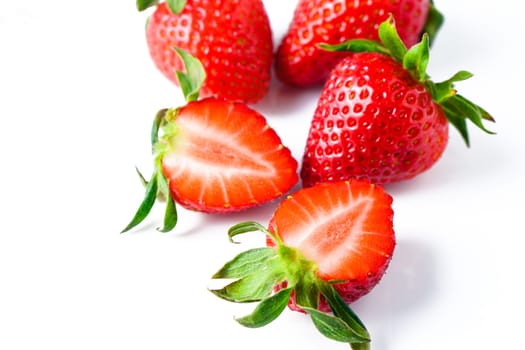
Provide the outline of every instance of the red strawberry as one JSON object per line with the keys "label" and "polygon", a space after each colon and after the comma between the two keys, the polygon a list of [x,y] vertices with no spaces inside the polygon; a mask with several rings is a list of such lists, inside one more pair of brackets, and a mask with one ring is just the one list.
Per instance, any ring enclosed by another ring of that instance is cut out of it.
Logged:
{"label": "red strawberry", "polygon": [[[167,208],[163,232],[170,230],[176,225],[175,202],[195,211],[225,213],[241,210],[273,200],[281,196],[291,189],[298,181],[296,160],[292,156],[290,150],[283,145],[279,137],[261,114],[239,102],[233,102],[213,97],[197,100],[200,83],[193,82],[193,78],[203,78],[202,68],[194,58],[183,51],[177,50],[188,67],[200,67],[200,71],[177,74],[189,102],[181,108],[160,110],[155,120],[152,135],[155,164],[154,174],[148,184],[145,199],[135,217],[124,231],[131,229],[146,217],[159,193],[167,199]],[[164,132],[159,138],[159,128]]]}
{"label": "red strawberry", "polygon": [[429,58],[428,37],[424,36],[422,42],[407,50],[397,35],[393,22],[389,19],[380,26],[381,44],[371,41],[350,41],[332,49],[361,51],[342,60],[330,75],[321,94],[311,125],[304,154],[301,175],[304,187],[326,181],[337,181],[350,178],[366,178],[375,183],[390,183],[411,178],[428,169],[440,158],[446,146],[448,138],[448,121],[457,127],[468,145],[466,119],[470,119],[475,125],[488,132],[481,123],[483,119],[493,121],[492,117],[480,107],[456,93],[452,83],[471,77],[470,73],[461,71],[448,80],[440,83],[431,82],[425,71]]}
{"label": "red strawberry", "polygon": [[363,39],[378,40],[377,28],[391,13],[397,21],[400,35],[406,45],[411,46],[418,41],[423,31],[428,31],[435,35],[442,23],[443,19],[430,0],[376,0],[372,1],[328,0],[300,0],[298,4],[291,24],[287,33],[280,43],[275,61],[277,77],[284,82],[292,85],[305,86],[324,82],[329,73],[342,58],[348,56],[348,53],[330,52],[320,49],[318,45],[323,43],[338,44],[351,39]]}
{"label": "red strawberry", "polygon": [[[153,61],[159,70],[174,83],[178,84],[174,71],[182,69],[182,63],[173,49],[175,46],[183,49],[199,59],[205,67],[208,78],[203,87],[202,96],[217,95],[227,99],[253,103],[257,102],[264,97],[269,87],[271,66],[273,51],[272,35],[266,11],[261,0],[226,0],[220,1],[202,0],[172,1],[158,4],[148,22],[146,32],[147,43]],[[143,3],[141,9],[159,1],[138,0]],[[176,5],[170,5],[174,2],[181,3],[175,10]],[[181,8],[180,13],[176,12]]]}
{"label": "red strawberry", "polygon": [[364,326],[348,307],[347,303],[355,300],[365,294],[379,282],[391,259],[395,245],[393,222],[392,197],[380,187],[363,180],[351,180],[334,183],[326,183],[300,190],[283,201],[274,213],[267,230],[259,224],[249,222],[233,226],[229,232],[230,238],[246,232],[258,230],[263,231],[269,238],[269,246],[265,248],[256,248],[240,254],[218,271],[212,278],[236,280],[220,289],[211,291],[219,297],[236,302],[261,301],[253,313],[237,320],[247,327],[260,327],[274,320],[290,302],[293,308],[307,312],[321,332],[329,338],[353,344],[369,343],[369,335]]}

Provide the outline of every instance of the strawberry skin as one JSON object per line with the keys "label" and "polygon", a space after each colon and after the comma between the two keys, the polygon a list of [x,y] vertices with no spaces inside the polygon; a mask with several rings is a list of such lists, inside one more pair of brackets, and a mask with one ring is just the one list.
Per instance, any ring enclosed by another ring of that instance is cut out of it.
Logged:
{"label": "strawberry skin", "polygon": [[240,210],[267,202],[283,195],[298,182],[297,163],[288,148],[284,147],[278,135],[267,123],[262,115],[243,104],[215,98],[207,98],[189,103],[177,112],[172,122],[173,126],[168,128],[161,141],[166,147],[161,159],[163,172],[168,181],[172,196],[180,204],[192,210],[223,213]]}
{"label": "strawberry skin", "polygon": [[351,39],[363,38],[377,41],[378,37],[377,31],[379,24],[392,14],[396,20],[400,36],[407,46],[411,46],[418,41],[425,24],[430,6],[430,0],[386,0],[362,1],[339,0],[335,1],[323,0],[300,0],[295,11],[294,16],[287,33],[279,45],[275,63],[277,77],[282,81],[291,85],[306,86],[323,83],[329,73],[342,58],[348,56],[348,53],[334,52],[329,52],[317,47],[321,43],[338,44]]}
{"label": "strawberry skin", "polygon": [[[325,183],[301,190],[290,196],[279,205],[270,222],[268,230],[279,236],[285,245],[299,250],[306,259],[315,263],[318,269],[317,273],[320,278],[327,281],[341,281],[333,286],[346,302],[350,303],[365,295],[380,281],[391,259],[395,245],[393,222],[392,197],[381,187],[362,180],[352,180],[333,183]],[[296,311],[301,309],[295,305],[295,298],[291,298],[289,306]],[[320,299],[320,310],[328,310],[328,305]],[[270,238],[266,241],[271,247],[275,244]]]}
{"label": "strawberry skin", "polygon": [[178,84],[175,74],[176,70],[182,70],[183,65],[173,48],[177,47],[189,52],[201,61],[208,76],[201,93],[203,97],[213,95],[219,96],[232,100],[254,103],[262,99],[267,92],[269,86],[271,65],[273,52],[272,35],[268,19],[262,0],[226,0],[222,1],[200,0],[188,0],[180,14],[174,14],[165,3],[160,3],[148,21],[146,32],[146,39],[152,59],[157,68],[171,81]]}
{"label": "strawberry skin", "polygon": [[326,82],[313,118],[304,154],[301,175],[305,187],[319,182],[334,181],[351,178],[366,178],[375,183],[391,183],[411,178],[431,167],[440,157],[444,151],[448,138],[448,121],[441,107],[434,102],[430,93],[409,74],[401,65],[390,57],[375,53],[360,53],[345,58],[333,71]]}

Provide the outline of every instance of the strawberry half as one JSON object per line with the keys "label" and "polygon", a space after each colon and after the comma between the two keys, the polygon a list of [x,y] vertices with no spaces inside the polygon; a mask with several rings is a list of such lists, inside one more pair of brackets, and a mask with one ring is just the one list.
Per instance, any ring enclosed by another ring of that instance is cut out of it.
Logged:
{"label": "strawberry half", "polygon": [[454,83],[470,78],[472,74],[462,70],[446,81],[434,83],[425,72],[429,61],[429,38],[425,34],[421,42],[409,49],[405,47],[396,30],[392,16],[379,27],[381,43],[367,40],[352,40],[340,45],[324,47],[327,49],[355,53],[341,61],[331,73],[322,91],[312,121],[303,157],[301,175],[304,186],[311,186],[319,182],[344,180],[350,178],[366,178],[375,183],[391,183],[412,178],[433,166],[442,155],[447,145],[449,122],[456,127],[468,145],[467,119],[489,134],[482,121],[494,121],[491,115],[482,108],[459,94],[454,87]]}
{"label": "strawberry half", "polygon": [[376,0],[372,1],[328,0],[300,0],[295,10],[294,17],[286,34],[280,43],[276,56],[275,65],[277,77],[282,81],[289,84],[299,86],[307,86],[324,82],[329,73],[341,59],[349,55],[349,52],[329,52],[320,48],[319,44],[339,44],[351,39],[362,39],[379,40],[377,33],[378,26],[392,14],[398,23],[399,33],[405,44],[410,47],[418,42],[423,32],[431,33],[431,38],[436,35],[443,21],[443,17],[430,0]]}
{"label": "strawberry half", "polygon": [[[161,194],[168,201],[163,231],[169,231],[175,226],[177,218],[175,207],[175,201],[188,209],[205,212],[226,213],[241,210],[270,201],[283,195],[298,182],[297,164],[289,149],[284,146],[276,132],[268,125],[266,120],[261,114],[241,103],[210,97],[197,101],[201,84],[204,79],[204,72],[198,60],[184,51],[176,49],[187,66],[188,74],[177,72],[180,82],[189,104],[179,108],[161,110],[155,119],[152,134],[152,141],[155,163],[154,174],[148,183],[145,198],[135,217],[124,231],[128,230],[140,223],[149,213],[157,196]],[[158,135],[162,128],[162,136]]]}
{"label": "strawberry half", "polygon": [[152,0],[138,0],[137,4],[140,11],[156,4],[155,10],[149,19],[146,28],[146,40],[151,57],[156,67],[173,83],[179,84],[174,72],[182,69],[183,63],[173,48],[177,47],[183,49],[199,59],[202,63],[208,76],[202,91],[202,97],[214,95],[228,99],[251,103],[257,102],[265,96],[269,86],[273,53],[272,34],[268,17],[262,0],[226,0],[220,1],[198,0],[170,0],[163,2]]}
{"label": "strawberry half", "polygon": [[250,327],[264,326],[275,319],[289,304],[293,310],[300,310],[309,314],[319,331],[329,338],[352,344],[355,349],[366,349],[370,338],[363,324],[347,305],[368,292],[380,281],[391,259],[395,245],[393,222],[392,197],[381,187],[362,180],[353,180],[334,183],[326,183],[300,190],[283,201],[276,210],[267,229],[256,223],[248,222],[233,226],[229,232],[230,239],[239,234],[258,230],[267,234],[269,246],[264,248],[256,248],[240,254],[221,268],[212,278],[236,280],[220,289],[211,290],[214,294],[229,301],[242,302],[261,301],[253,313],[236,320],[243,325]]}

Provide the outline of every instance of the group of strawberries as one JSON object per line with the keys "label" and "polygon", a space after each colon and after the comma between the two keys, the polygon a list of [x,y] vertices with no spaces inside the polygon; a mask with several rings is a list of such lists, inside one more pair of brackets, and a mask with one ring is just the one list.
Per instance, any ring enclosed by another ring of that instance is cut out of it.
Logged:
{"label": "group of strawberries", "polygon": [[[288,195],[279,205],[267,227],[251,221],[230,227],[229,238],[251,231],[261,231],[267,236],[267,246],[246,251],[225,264],[212,278],[235,280],[212,293],[235,302],[259,302],[253,313],[236,320],[247,327],[261,327],[275,319],[287,306],[308,314],[319,331],[329,338],[351,344],[353,349],[369,349],[370,337],[364,325],[347,305],[365,294],[379,282],[391,259],[395,245],[393,223],[392,198],[380,185],[409,179],[428,169],[440,158],[447,144],[449,122],[458,130],[468,145],[467,120],[489,133],[483,123],[493,120],[489,113],[456,92],[453,84],[471,77],[470,72],[460,71],[444,82],[432,82],[426,71],[431,43],[444,20],[430,0],[299,0],[290,28],[274,53],[270,23],[262,0],[136,0],[139,11],[154,7],[146,28],[146,38],[152,59],[160,71],[181,88],[188,103],[182,107],[162,109],[156,114],[151,135],[155,169],[149,181],[143,178],[147,194],[125,232],[144,220],[159,197],[167,202],[162,231],[170,231],[177,223],[176,203],[192,210],[213,213],[227,213],[247,209]],[[246,105],[258,103],[269,90],[272,67],[281,82],[298,87],[324,84],[311,124],[300,169],[290,151],[260,113]],[[302,189],[289,195],[301,175]]]}

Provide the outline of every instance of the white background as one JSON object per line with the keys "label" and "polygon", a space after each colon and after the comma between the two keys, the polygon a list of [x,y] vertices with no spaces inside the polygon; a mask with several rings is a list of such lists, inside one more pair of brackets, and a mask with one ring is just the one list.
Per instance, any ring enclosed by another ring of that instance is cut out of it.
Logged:
{"label": "white background", "polygon": [[[244,329],[232,319],[250,311],[254,305],[236,305],[218,299],[209,292],[210,276],[225,262],[241,251],[264,243],[258,235],[246,237],[241,245],[230,245],[225,233],[231,224],[252,219],[266,224],[277,203],[232,216],[205,215],[179,209],[179,226],[170,234],[157,233],[163,208],[158,205],[140,229],[123,235],[119,233],[131,218],[144,193],[133,167],[150,172],[149,131],[153,116],[159,108],[181,105],[181,92],[155,70],[148,55],[143,33],[147,13],[137,13],[132,0],[96,2],[1,0],[0,21],[0,349],[231,349],[344,349],[348,346],[322,338],[305,316],[286,310],[277,321],[262,329]],[[386,187],[395,200],[395,225],[398,243],[389,271],[377,288],[352,306],[370,330],[375,350],[486,349],[521,348],[524,305],[523,266],[524,225],[525,125],[523,107],[523,46],[517,1],[435,0],[447,20],[433,48],[429,73],[438,81],[463,68],[476,73],[473,79],[456,85],[461,93],[491,111],[498,123],[489,126],[499,134],[491,137],[471,127],[472,147],[466,148],[455,130],[451,129],[449,146],[437,166],[413,180]],[[300,160],[308,128],[320,89],[294,90],[274,82],[267,98],[254,107],[264,115]],[[297,1],[265,0],[276,42],[283,36]]]}

